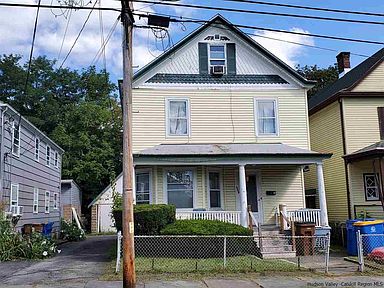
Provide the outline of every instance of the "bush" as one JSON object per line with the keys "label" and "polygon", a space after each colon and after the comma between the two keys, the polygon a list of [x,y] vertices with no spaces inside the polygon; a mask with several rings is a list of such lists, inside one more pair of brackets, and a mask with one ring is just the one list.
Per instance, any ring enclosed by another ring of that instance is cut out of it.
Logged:
{"label": "bush", "polygon": [[0,223],[0,262],[4,261],[8,261],[18,259],[41,259],[52,256],[56,253],[60,253],[60,250],[58,250],[56,245],[51,239],[46,239],[42,234],[38,233],[32,233],[31,235],[27,235],[23,237],[12,229],[10,222],[6,220],[2,220]]}
{"label": "bush", "polygon": [[65,240],[72,241],[76,241],[85,240],[85,235],[83,230],[78,228],[78,226],[74,223],[70,223],[62,219],[61,222],[61,238]]}
{"label": "bush", "polygon": [[[165,226],[175,222],[176,209],[174,205],[158,204],[143,204],[139,205],[134,205],[134,213],[135,235],[158,235]],[[115,209],[112,213],[114,218],[116,227],[118,231],[122,231],[122,209]]]}
{"label": "bush", "polygon": [[172,224],[168,225],[160,231],[160,234],[165,235],[235,235],[248,236],[253,235],[253,231],[249,229],[235,224],[218,221],[208,220],[178,220]]}

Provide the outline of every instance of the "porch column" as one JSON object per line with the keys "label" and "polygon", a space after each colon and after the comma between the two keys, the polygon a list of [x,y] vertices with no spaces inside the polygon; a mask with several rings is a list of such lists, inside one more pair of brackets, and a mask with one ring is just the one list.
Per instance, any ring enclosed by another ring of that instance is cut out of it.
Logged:
{"label": "porch column", "polygon": [[248,214],[247,207],[247,199],[246,182],[245,165],[241,164],[240,166],[239,164],[239,173],[240,199],[240,206],[241,210],[240,221],[241,225],[245,227],[248,227],[248,217],[247,212]]}
{"label": "porch column", "polygon": [[324,179],[323,170],[323,163],[317,163],[316,165],[317,169],[317,173],[318,191],[319,195],[320,213],[320,218],[321,226],[324,227],[329,227],[328,221],[327,208]]}

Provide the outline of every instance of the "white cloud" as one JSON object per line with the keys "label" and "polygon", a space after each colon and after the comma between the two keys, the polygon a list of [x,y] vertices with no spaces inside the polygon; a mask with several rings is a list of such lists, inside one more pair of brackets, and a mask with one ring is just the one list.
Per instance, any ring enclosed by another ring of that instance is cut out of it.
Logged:
{"label": "white cloud", "polygon": [[[299,58],[306,53],[306,47],[301,45],[294,44],[288,42],[293,42],[300,43],[308,45],[314,45],[314,38],[310,36],[291,34],[278,32],[266,31],[261,32],[257,31],[254,33],[263,37],[252,36],[252,38],[282,60],[289,65],[293,67],[299,63]],[[302,33],[309,34],[309,32],[300,28],[293,27],[289,31]],[[275,40],[266,38],[266,37],[278,39],[283,41]]]}

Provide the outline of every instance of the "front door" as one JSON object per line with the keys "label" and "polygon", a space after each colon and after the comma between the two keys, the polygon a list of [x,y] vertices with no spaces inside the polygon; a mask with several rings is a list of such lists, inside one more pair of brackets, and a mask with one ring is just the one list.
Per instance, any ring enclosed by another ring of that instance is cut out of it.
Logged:
{"label": "front door", "polygon": [[253,174],[254,175],[247,175],[246,179],[247,199],[247,204],[251,206],[251,210],[256,220],[260,223],[262,222],[261,211],[259,211],[259,198],[257,188],[257,175]]}

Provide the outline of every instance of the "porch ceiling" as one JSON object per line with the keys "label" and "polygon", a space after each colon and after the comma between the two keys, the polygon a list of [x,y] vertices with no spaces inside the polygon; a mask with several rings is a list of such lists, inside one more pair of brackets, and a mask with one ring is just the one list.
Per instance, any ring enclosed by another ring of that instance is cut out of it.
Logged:
{"label": "porch ceiling", "polygon": [[184,165],[193,164],[206,165],[247,164],[307,164],[318,163],[325,159],[330,158],[332,154],[324,154],[279,143],[268,144],[262,143],[243,143],[241,144],[162,144],[144,150],[134,154],[134,160],[135,164],[148,165],[155,164]]}

